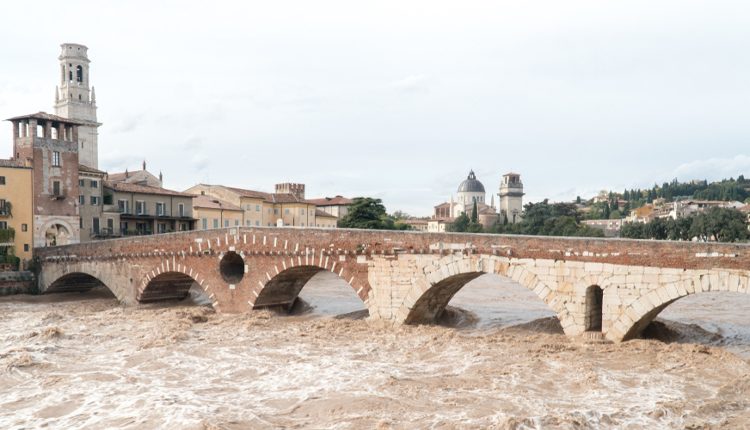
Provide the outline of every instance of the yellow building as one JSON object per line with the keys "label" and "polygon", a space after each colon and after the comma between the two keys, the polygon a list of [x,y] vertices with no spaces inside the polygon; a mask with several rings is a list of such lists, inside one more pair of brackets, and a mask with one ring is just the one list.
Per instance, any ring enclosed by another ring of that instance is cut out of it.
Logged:
{"label": "yellow building", "polygon": [[[188,193],[207,196],[240,208],[242,215],[239,225],[247,227],[258,226],[268,227],[275,226],[318,227],[316,204],[304,199],[304,184],[276,184],[276,193],[268,193],[219,185],[197,184],[184,192]],[[330,216],[324,216],[322,222],[327,227],[335,227],[336,223]],[[212,228],[212,222],[209,222],[208,228]],[[199,228],[203,227],[200,221]]]}
{"label": "yellow building", "polygon": [[14,255],[20,258],[20,269],[23,269],[32,257],[33,239],[33,218],[32,203],[33,197],[32,168],[17,160],[0,160],[0,265],[5,264],[10,260],[7,256]]}
{"label": "yellow building", "polygon": [[324,210],[317,209],[315,219],[315,227],[326,228],[336,228],[337,226],[338,218],[335,216],[323,211]]}
{"label": "yellow building", "polygon": [[202,230],[239,226],[243,225],[243,211],[240,207],[214,197],[203,194],[196,197],[193,201],[193,216],[199,220],[195,229]]}

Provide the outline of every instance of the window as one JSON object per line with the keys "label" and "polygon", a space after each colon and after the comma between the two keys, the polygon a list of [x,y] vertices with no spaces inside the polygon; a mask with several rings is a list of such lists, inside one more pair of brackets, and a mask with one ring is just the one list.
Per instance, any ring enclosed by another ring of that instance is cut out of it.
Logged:
{"label": "window", "polygon": [[107,228],[109,233],[111,234],[113,231],[113,227],[114,223],[112,218],[108,218],[107,221]]}
{"label": "window", "polygon": [[129,201],[125,200],[118,200],[117,204],[118,206],[118,211],[122,213],[130,213],[129,208]]}
{"label": "window", "polygon": [[4,185],[6,184],[6,180],[5,176],[0,176],[0,185]]}
{"label": "window", "polygon": [[234,224],[235,226],[239,226],[240,222],[239,220],[235,220]]}
{"label": "window", "polygon": [[135,203],[135,207],[136,215],[144,215],[146,214],[146,210],[145,203],[144,201],[136,201]]}
{"label": "window", "polygon": [[286,211],[283,213],[288,214],[290,213],[290,211],[288,208],[284,210]]}
{"label": "window", "polygon": [[100,230],[100,221],[98,217],[94,217],[92,220],[92,230],[94,234],[99,234]]}
{"label": "window", "polygon": [[61,196],[61,192],[60,181],[53,181],[53,195],[56,196]]}
{"label": "window", "polygon": [[78,65],[76,68],[76,81],[80,83],[84,82],[83,81],[83,70],[81,65]]}
{"label": "window", "polygon": [[79,218],[79,228],[83,229],[84,227],[84,225],[83,218]]}
{"label": "window", "polygon": [[79,179],[79,187],[84,187],[85,185],[85,181],[83,179]]}
{"label": "window", "polygon": [[60,152],[58,151],[53,151],[52,156],[52,166],[55,167],[60,167]]}
{"label": "window", "polygon": [[157,225],[157,229],[158,233],[166,233],[167,229],[167,228],[166,224],[162,223],[160,223]]}
{"label": "window", "polygon": [[165,214],[165,204],[162,202],[157,202],[156,205],[156,215],[159,216],[164,216]]}
{"label": "window", "polygon": [[260,221],[256,220],[255,224],[256,226],[260,226]]}
{"label": "window", "polygon": [[260,212],[261,211],[261,207],[260,205],[256,205],[256,212]]}
{"label": "window", "polygon": [[29,252],[29,244],[24,244],[24,252]]}
{"label": "window", "polygon": [[98,206],[99,204],[99,197],[97,196],[90,196],[90,204],[94,206]]}
{"label": "window", "polygon": [[215,229],[219,227],[219,220],[214,218],[213,221],[213,228]]}
{"label": "window", "polygon": [[90,183],[90,187],[93,188],[98,188],[98,181],[96,180],[91,180]]}
{"label": "window", "polygon": [[207,218],[202,218],[202,228],[203,230],[207,230],[208,228]]}
{"label": "window", "polygon": [[179,203],[178,206],[178,213],[179,217],[184,217],[185,215],[185,211],[184,209],[185,207],[183,203]]}
{"label": "window", "polygon": [[7,229],[7,222],[5,221],[0,221],[0,229]]}
{"label": "window", "polygon": [[246,226],[249,226],[247,227],[251,226],[251,222],[250,220],[246,220]]}
{"label": "window", "polygon": [[28,225],[24,223],[24,224],[21,225],[22,232],[26,232],[28,229]]}
{"label": "window", "polygon": [[229,220],[224,220],[224,227],[229,227]]}
{"label": "window", "polygon": [[79,195],[79,205],[85,205],[85,196],[83,195]]}

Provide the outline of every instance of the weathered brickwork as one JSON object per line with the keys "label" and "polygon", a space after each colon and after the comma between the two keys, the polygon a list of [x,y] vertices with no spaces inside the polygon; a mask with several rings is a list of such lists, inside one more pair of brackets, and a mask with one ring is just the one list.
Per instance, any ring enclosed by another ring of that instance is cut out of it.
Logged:
{"label": "weathered brickwork", "polygon": [[[575,336],[591,329],[591,320],[601,320],[601,332],[614,342],[634,337],[667,305],[689,294],[718,291],[750,293],[750,247],[742,245],[619,240],[377,231],[280,228],[230,228],[96,242],[35,250],[41,265],[38,288],[43,292],[87,288],[101,281],[125,304],[183,297],[194,282],[207,292],[218,312],[245,312],[259,307],[290,307],[307,281],[320,270],[330,271],[347,281],[368,308],[371,318],[399,323],[430,322],[439,317],[454,294],[470,281],[488,272],[506,277],[531,290],[556,313],[566,334]],[[602,289],[602,303],[596,303],[588,293],[593,286]]]}

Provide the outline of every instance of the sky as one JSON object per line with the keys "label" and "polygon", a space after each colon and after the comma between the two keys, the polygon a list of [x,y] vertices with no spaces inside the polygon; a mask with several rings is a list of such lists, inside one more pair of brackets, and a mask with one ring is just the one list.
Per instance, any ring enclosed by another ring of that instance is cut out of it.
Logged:
{"label": "sky", "polygon": [[[37,2],[32,9],[25,2],[4,3],[0,40],[0,119],[40,111],[53,112],[54,90],[59,78],[59,44],[66,42],[87,44],[98,105],[100,169],[111,172],[138,169],[145,158],[149,171],[164,173],[165,187],[181,191],[197,183],[222,184],[270,192],[280,182],[304,182],[308,198],[337,195],[381,197],[389,211],[401,210],[416,216],[431,215],[433,206],[448,200],[472,168],[489,193],[497,193],[502,173],[520,172],[528,201],[561,200],[593,196],[600,190],[645,187],[671,180],[720,179],[750,172],[750,2],[717,0],[541,1],[251,1],[243,2],[135,1]],[[0,158],[12,155],[11,124],[0,124]]]}

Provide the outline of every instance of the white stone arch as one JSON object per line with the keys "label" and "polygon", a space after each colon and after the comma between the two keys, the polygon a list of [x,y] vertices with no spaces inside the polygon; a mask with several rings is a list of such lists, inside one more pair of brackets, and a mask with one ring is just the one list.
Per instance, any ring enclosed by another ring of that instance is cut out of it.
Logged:
{"label": "white stone arch", "polygon": [[[65,262],[47,263],[40,274],[39,285],[39,289],[41,293],[55,293],[55,283],[76,274],[87,275],[97,280],[113,293],[114,296],[122,303],[129,304],[133,302],[133,296],[129,287],[131,284],[127,274],[119,271],[112,267],[112,264],[93,261],[80,261],[82,262],[69,263]],[[75,291],[75,288],[69,288],[68,291]],[[87,288],[83,288],[78,291],[85,291]]]}
{"label": "white stone arch", "polygon": [[43,223],[41,228],[38,232],[36,244],[43,247],[52,246],[48,244],[47,235],[48,230],[57,225],[61,226],[67,231],[68,239],[66,243],[55,243],[56,246],[75,244],[79,243],[79,237],[75,234],[78,230],[71,225],[68,221],[58,218],[52,218]]}
{"label": "white stone arch", "polygon": [[613,341],[619,342],[637,337],[648,324],[663,310],[672,303],[680,299],[691,295],[712,292],[727,292],[750,293],[750,275],[747,271],[731,270],[695,270],[686,272],[678,278],[665,278],[669,281],[646,284],[642,288],[643,293],[624,307],[608,332],[606,337]]}
{"label": "white stone arch", "polygon": [[[398,321],[409,323],[420,322],[424,320],[419,313],[424,311],[425,300],[432,300],[439,293],[438,289],[448,289],[448,295],[438,299],[431,305],[440,307],[437,311],[441,312],[453,296],[457,292],[470,281],[484,274],[495,274],[509,278],[536,294],[557,316],[566,334],[570,335],[579,334],[576,330],[576,326],[567,307],[565,301],[560,298],[555,289],[555,285],[550,286],[542,280],[527,266],[535,260],[515,260],[502,257],[490,256],[467,256],[462,254],[442,257],[436,264],[428,265],[424,270],[425,276],[416,278],[414,283],[405,297],[397,313]],[[433,309],[427,312],[432,313]]]}

